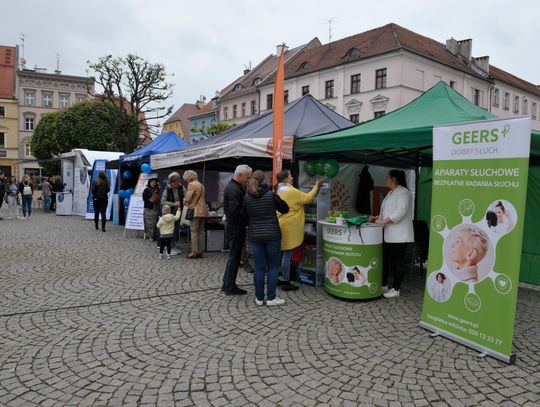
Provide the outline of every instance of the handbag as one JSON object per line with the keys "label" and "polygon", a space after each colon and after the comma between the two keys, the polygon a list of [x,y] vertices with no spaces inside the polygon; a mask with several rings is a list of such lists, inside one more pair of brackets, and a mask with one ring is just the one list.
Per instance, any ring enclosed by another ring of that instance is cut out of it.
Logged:
{"label": "handbag", "polygon": [[201,191],[201,193],[195,204],[193,208],[188,208],[186,211],[185,219],[190,221],[194,219],[194,209],[197,205],[204,191],[204,186]]}
{"label": "handbag", "polygon": [[157,204],[158,203],[160,198],[159,193],[158,191],[154,191],[151,197],[150,196],[149,202],[153,204]]}

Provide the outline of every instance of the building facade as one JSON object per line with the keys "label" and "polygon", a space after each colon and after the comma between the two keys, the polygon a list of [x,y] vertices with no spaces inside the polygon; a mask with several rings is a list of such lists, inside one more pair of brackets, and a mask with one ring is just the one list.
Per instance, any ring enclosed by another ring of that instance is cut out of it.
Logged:
{"label": "building facade", "polygon": [[[472,58],[472,39],[459,41],[452,39],[443,44],[394,24],[388,25],[324,45],[303,50],[295,55],[285,66],[285,96],[291,101],[309,93],[333,110],[356,123],[373,119],[403,106],[440,81],[444,81],[474,103],[500,117],[531,115],[534,129],[540,130],[540,88],[489,64],[489,57]],[[272,109],[275,74],[272,74],[258,85],[260,113]]]}
{"label": "building facade", "polygon": [[40,167],[33,157],[30,143],[33,132],[41,117],[47,113],[67,108],[77,103],[93,98],[95,93],[95,78],[68,75],[64,75],[57,71],[51,74],[40,68],[34,69],[18,69],[16,77],[17,82],[18,116],[19,131],[18,144],[20,162],[19,169],[19,177],[27,173],[40,173]]}
{"label": "building facade", "polygon": [[17,175],[18,165],[18,109],[16,97],[16,83],[15,76],[18,53],[16,47],[0,46],[0,168],[7,176],[12,175]]}
{"label": "building facade", "polygon": [[210,136],[206,131],[206,129],[215,125],[218,121],[217,96],[207,103],[192,116],[189,118],[190,122],[190,144],[196,144],[201,141],[210,137]]}

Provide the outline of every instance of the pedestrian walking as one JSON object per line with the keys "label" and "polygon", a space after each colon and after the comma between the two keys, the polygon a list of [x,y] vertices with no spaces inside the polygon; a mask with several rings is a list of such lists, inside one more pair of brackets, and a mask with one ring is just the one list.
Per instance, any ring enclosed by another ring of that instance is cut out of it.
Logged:
{"label": "pedestrian walking", "polygon": [[229,255],[225,270],[222,289],[226,295],[243,295],[248,292],[240,288],[236,285],[236,280],[246,234],[247,219],[244,210],[245,185],[251,176],[252,170],[248,165],[240,165],[236,167],[232,180],[226,186],[224,192],[224,200],[223,205],[225,217],[225,231],[226,239],[229,245]]}
{"label": "pedestrian walking", "polygon": [[158,221],[159,213],[160,192],[159,183],[157,178],[152,178],[147,181],[147,186],[144,190],[142,195],[144,203],[144,221],[145,233],[151,242],[155,241],[156,235],[156,226]]}
{"label": "pedestrian walking", "polygon": [[100,171],[96,179],[93,184],[92,188],[92,192],[94,211],[94,215],[95,229],[99,231],[99,217],[101,217],[102,232],[106,232],[105,225],[106,227],[106,212],[108,204],[108,195],[110,191],[110,181],[104,171]]}
{"label": "pedestrian walking", "polygon": [[252,253],[255,261],[254,280],[256,297],[255,301],[257,305],[263,305],[265,300],[265,277],[267,282],[266,306],[273,306],[283,305],[285,301],[277,296],[277,286],[281,247],[281,233],[276,211],[284,214],[290,211],[287,203],[271,190],[266,183],[264,171],[256,170],[248,182],[247,193],[244,200],[245,210],[248,220],[248,234]]}
{"label": "pedestrian walking", "polygon": [[19,183],[19,192],[22,197],[22,201],[23,219],[28,220],[31,218],[34,187],[28,175],[24,175],[22,182]]}
{"label": "pedestrian walking", "polygon": [[[4,202],[6,191],[6,183],[4,171],[0,170],[0,211]],[[0,220],[5,220],[1,217],[0,215]]]}
{"label": "pedestrian walking", "polygon": [[191,170],[186,170],[183,175],[183,178],[188,184],[186,196],[184,200],[184,205],[188,208],[187,211],[193,211],[193,218],[189,220],[191,236],[191,252],[185,257],[189,259],[203,258],[205,226],[206,219],[208,216],[208,209],[206,204],[205,189],[203,185],[198,180],[198,176],[196,172]]}
{"label": "pedestrian walking", "polygon": [[8,205],[9,216],[8,219],[12,219],[19,218],[18,214],[19,196],[19,186],[17,180],[15,176],[11,176],[7,182],[7,186],[6,201]]}

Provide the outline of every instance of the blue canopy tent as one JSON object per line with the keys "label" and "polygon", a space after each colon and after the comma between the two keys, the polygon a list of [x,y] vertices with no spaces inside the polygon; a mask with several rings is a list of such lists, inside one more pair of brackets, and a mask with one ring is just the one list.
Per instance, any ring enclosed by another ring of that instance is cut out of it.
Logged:
{"label": "blue canopy tent", "polygon": [[182,149],[189,146],[189,144],[178,136],[173,132],[167,132],[159,135],[155,140],[139,149],[129,154],[121,156],[119,159],[119,165],[126,165],[148,163],[150,162],[150,157],[155,154],[165,153]]}

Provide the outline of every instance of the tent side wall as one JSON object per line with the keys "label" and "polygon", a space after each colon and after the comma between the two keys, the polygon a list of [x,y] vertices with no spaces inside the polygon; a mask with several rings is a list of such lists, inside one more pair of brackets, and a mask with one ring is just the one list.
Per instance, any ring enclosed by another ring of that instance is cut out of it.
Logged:
{"label": "tent side wall", "polygon": [[[537,285],[540,285],[540,272],[538,266],[540,263],[540,219],[537,214],[540,213],[540,166],[534,165],[530,165],[529,170],[524,229],[523,241],[520,272],[520,282]],[[420,174],[418,187],[417,218],[430,224],[432,184],[432,167],[422,167]]]}

